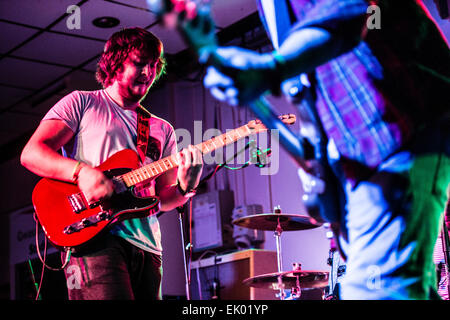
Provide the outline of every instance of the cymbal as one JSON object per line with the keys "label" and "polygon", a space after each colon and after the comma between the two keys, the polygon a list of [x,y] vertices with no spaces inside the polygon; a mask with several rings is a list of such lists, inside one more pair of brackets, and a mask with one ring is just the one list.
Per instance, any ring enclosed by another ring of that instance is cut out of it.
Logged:
{"label": "cymbal", "polygon": [[277,213],[264,213],[262,214],[250,215],[239,218],[232,221],[235,225],[252,229],[271,231],[275,231],[277,229],[278,223],[280,224],[282,231],[290,231],[303,230],[315,228],[323,225],[314,219],[308,216],[302,215],[293,214]]}
{"label": "cymbal", "polygon": [[280,275],[282,282],[284,285],[284,289],[288,289],[297,287],[297,280],[301,289],[323,288],[328,285],[328,277],[329,273],[325,271],[321,271],[293,270],[295,271],[278,272],[260,275],[248,278],[243,281],[243,284],[253,287],[265,289],[279,290],[278,279]]}

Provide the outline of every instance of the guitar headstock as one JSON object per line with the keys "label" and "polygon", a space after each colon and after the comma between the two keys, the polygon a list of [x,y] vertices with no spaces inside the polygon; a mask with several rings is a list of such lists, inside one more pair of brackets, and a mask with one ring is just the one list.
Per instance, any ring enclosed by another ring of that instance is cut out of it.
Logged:
{"label": "guitar headstock", "polygon": [[[261,120],[256,119],[248,122],[247,126],[254,132],[252,133],[259,133],[267,130],[267,127],[263,124]],[[296,116],[293,114],[286,114],[278,117],[283,123],[287,125],[291,125],[295,123],[296,121]]]}

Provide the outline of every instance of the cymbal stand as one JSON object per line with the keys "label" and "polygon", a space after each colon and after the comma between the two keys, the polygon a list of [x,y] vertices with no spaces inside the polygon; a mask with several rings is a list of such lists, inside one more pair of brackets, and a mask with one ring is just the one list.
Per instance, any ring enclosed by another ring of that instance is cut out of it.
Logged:
{"label": "cymbal stand", "polygon": [[[282,268],[282,258],[281,241],[281,237],[282,229],[279,218],[277,218],[277,226],[274,235],[276,239],[277,262],[278,272],[280,274],[278,277],[278,287],[279,291],[280,291],[278,295],[280,299],[280,300],[284,300],[286,296],[286,294],[284,290],[284,284],[282,280],[282,274],[281,276]],[[278,205],[274,210],[275,213],[281,213],[281,209]]]}
{"label": "cymbal stand", "polygon": [[[291,290],[291,296],[293,300],[297,300],[300,298],[301,294],[301,289],[299,277],[300,277],[298,273],[296,276],[296,283],[295,287],[292,287]],[[293,266],[293,270],[296,271],[300,271],[301,269],[301,264],[299,263],[294,263]]]}

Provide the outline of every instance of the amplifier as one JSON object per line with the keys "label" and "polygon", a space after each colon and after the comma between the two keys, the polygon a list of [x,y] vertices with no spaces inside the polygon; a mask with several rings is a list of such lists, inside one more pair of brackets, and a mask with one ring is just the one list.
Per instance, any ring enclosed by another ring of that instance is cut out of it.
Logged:
{"label": "amplifier", "polygon": [[223,252],[227,250],[236,249],[233,239],[233,229],[231,221],[232,213],[234,206],[234,195],[232,191],[222,190],[195,195],[192,199],[192,214],[193,236],[192,242],[194,254],[210,249]]}
{"label": "amplifier", "polygon": [[[256,230],[238,226],[234,224],[233,229],[233,238],[236,245],[239,249],[260,248],[259,246],[264,242],[265,238],[263,230]],[[247,216],[259,214],[263,214],[263,209],[262,205],[253,204],[251,205],[245,205],[239,206],[233,209],[232,220],[235,220]]]}
{"label": "amplifier", "polygon": [[211,257],[191,262],[191,296],[193,300],[209,300],[213,299],[228,300],[276,300],[276,296],[277,291],[250,287],[242,283],[245,279],[259,275],[277,271],[277,259],[275,251],[271,251],[256,249],[250,249]]}

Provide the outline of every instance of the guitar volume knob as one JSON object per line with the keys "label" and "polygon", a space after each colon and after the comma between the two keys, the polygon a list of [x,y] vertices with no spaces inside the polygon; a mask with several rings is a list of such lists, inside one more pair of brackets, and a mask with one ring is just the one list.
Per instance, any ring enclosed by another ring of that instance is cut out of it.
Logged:
{"label": "guitar volume knob", "polygon": [[102,211],[98,213],[97,216],[97,221],[100,221],[108,219],[108,212],[104,211]]}
{"label": "guitar volume knob", "polygon": [[70,226],[65,227],[63,231],[64,234],[71,234],[75,232],[75,228],[73,226],[69,225]]}
{"label": "guitar volume knob", "polygon": [[85,227],[89,226],[91,224],[89,220],[87,218],[83,218],[80,223],[81,223],[82,226]]}

